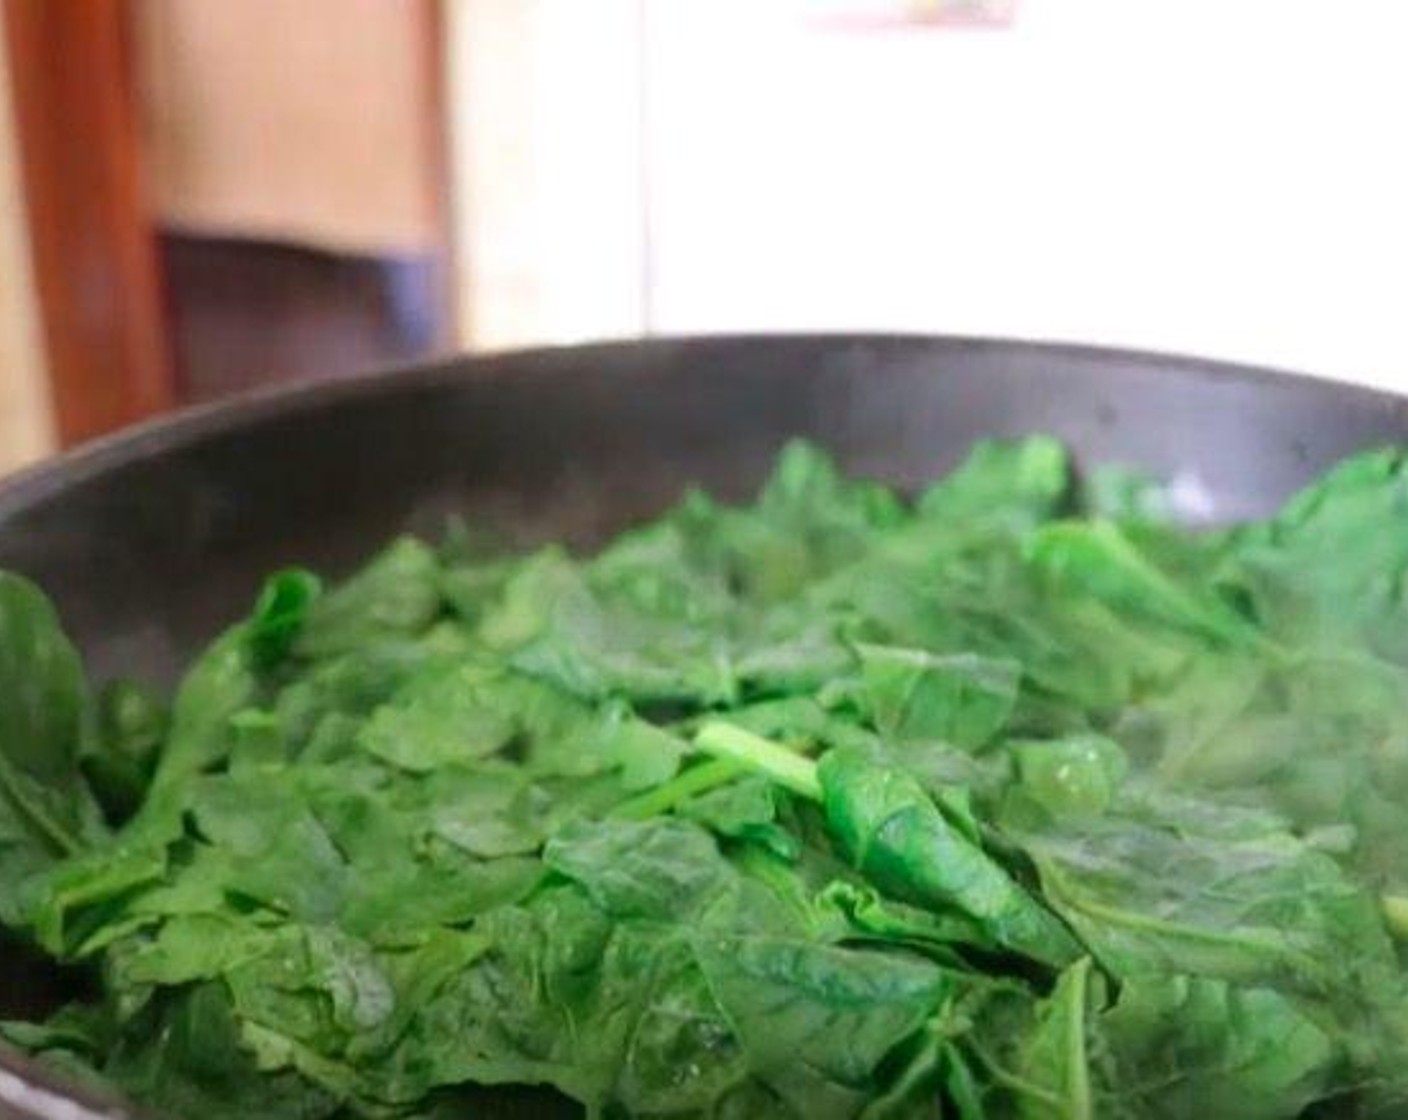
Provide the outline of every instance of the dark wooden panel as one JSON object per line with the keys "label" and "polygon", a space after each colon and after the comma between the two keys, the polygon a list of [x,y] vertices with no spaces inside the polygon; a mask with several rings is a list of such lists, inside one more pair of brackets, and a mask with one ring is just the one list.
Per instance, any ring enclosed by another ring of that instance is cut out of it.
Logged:
{"label": "dark wooden panel", "polygon": [[418,10],[421,24],[421,39],[426,76],[423,120],[426,133],[426,149],[433,168],[431,179],[432,203],[438,228],[439,255],[428,275],[427,297],[433,302],[433,334],[426,341],[433,349],[444,350],[453,348],[457,334],[455,319],[457,306],[456,277],[464,273],[456,267],[450,200],[454,192],[450,166],[450,129],[445,68],[445,22],[443,5],[435,0],[423,0]]}
{"label": "dark wooden panel", "polygon": [[4,0],[22,167],[39,296],[59,434],[66,444],[97,435],[170,406],[173,393],[155,241],[143,187],[138,121],[123,0]]}
{"label": "dark wooden panel", "polygon": [[170,337],[183,401],[202,402],[280,382],[330,378],[427,357],[447,333],[439,285],[442,259],[428,255],[387,259],[347,256],[292,245],[166,233],[160,239],[163,270],[168,281]]}

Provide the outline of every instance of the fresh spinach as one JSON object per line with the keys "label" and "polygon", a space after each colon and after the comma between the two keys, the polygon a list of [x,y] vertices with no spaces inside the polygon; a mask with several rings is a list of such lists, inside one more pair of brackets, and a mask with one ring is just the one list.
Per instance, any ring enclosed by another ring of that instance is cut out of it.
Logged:
{"label": "fresh spinach", "polygon": [[22,894],[33,877],[53,864],[101,842],[105,834],[94,797],[79,770],[88,713],[88,691],[78,653],[62,631],[53,607],[34,585],[17,576],[0,572],[0,924],[14,926],[22,919]]}
{"label": "fresh spinach", "polygon": [[403,537],[337,585],[289,568],[194,663],[169,705],[128,681],[92,688],[51,604],[23,578],[0,573],[0,928],[93,977],[95,996],[40,1023],[0,1023],[0,1036],[74,1077],[107,1082],[169,1116],[321,1118],[494,1115],[493,1094],[515,1086],[572,1100],[591,1117],[1057,1120],[1396,1116],[1408,1109],[1408,653],[1408,467],[1399,451],[1371,451],[1343,464],[1269,520],[1214,532],[1180,529],[1156,481],[1106,470],[1079,482],[1057,441],[987,442],[913,501],[844,474],[815,446],[792,444],[754,503],[729,507],[698,493],[592,555],[483,553],[466,530],[439,546]]}

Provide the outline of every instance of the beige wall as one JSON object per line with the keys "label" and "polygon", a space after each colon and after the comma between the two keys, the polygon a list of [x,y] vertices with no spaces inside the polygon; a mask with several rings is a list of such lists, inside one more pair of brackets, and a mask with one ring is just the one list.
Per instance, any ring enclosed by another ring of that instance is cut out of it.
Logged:
{"label": "beige wall", "polygon": [[200,233],[287,240],[355,252],[416,252],[440,247],[439,162],[435,152],[427,6],[394,0],[147,0],[135,9],[153,208],[163,224]]}
{"label": "beige wall", "polygon": [[0,475],[51,450],[53,438],[45,380],[44,364],[33,289],[16,149],[3,23],[0,19]]}

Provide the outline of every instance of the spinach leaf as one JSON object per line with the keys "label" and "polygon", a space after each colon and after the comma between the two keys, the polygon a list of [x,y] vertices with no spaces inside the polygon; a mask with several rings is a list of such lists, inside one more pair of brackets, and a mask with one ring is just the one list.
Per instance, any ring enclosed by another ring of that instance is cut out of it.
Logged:
{"label": "spinach leaf", "polygon": [[3,757],[8,770],[47,787],[58,788],[73,780],[87,689],[79,656],[61,629],[54,608],[34,585],[10,573],[0,573],[0,688],[4,697],[0,707],[0,742],[4,748]]}
{"label": "spinach leaf", "polygon": [[1270,1120],[1276,1117],[1294,1116],[1331,1091],[1344,1056],[1330,1032],[1283,995],[1273,989],[1236,987],[1219,980],[1168,975],[1134,978],[1123,984],[1117,1004],[1099,1017],[1098,1029],[1113,1067],[1111,1081],[1135,1109],[1155,1117],[1188,1118],[1222,1115]]}
{"label": "spinach leaf", "polygon": [[1087,1034],[1087,1022],[1091,1000],[1091,963],[1089,958],[1082,958],[1062,973],[1053,991],[1041,1008],[1035,1028],[1023,1046],[1019,1066],[1022,1088],[1019,1111],[1022,1116],[1058,1118],[1062,1120],[1092,1120],[1097,1115]]}
{"label": "spinach leaf", "polygon": [[17,926],[22,917],[18,895],[23,884],[58,860],[102,841],[104,831],[93,798],[78,769],[89,695],[78,653],[61,629],[54,608],[34,585],[15,575],[0,572],[0,925]]}
{"label": "spinach leaf", "polygon": [[371,642],[422,633],[442,611],[440,561],[431,548],[413,537],[396,540],[355,575],[325,595],[308,594],[314,589],[305,585],[306,613],[292,646],[303,657],[324,657],[357,649]]}
{"label": "spinach leaf", "polygon": [[248,628],[247,640],[253,662],[264,670],[276,665],[291,651],[298,636],[305,626],[309,613],[321,592],[321,582],[311,573],[296,568],[274,574],[267,580],[256,604]]}
{"label": "spinach leaf", "polygon": [[747,1052],[752,1070],[801,1116],[854,1116],[874,1090],[871,1080],[883,1060],[961,989],[962,981],[923,961],[902,955],[825,946],[808,941],[760,937],[710,937],[700,937],[696,950],[710,989]]}
{"label": "spinach leaf", "polygon": [[952,909],[970,918],[998,944],[1046,964],[1061,966],[1076,957],[1076,943],[1056,918],[970,837],[948,820],[912,777],[874,762],[852,747],[830,752],[817,768],[827,817],[842,846],[857,868],[883,890],[941,914]]}
{"label": "spinach leaf", "polygon": [[93,732],[81,751],[80,769],[110,820],[125,820],[135,813],[143,801],[168,731],[169,716],[165,706],[153,693],[130,681],[114,681],[102,689],[97,698]]}
{"label": "spinach leaf", "polygon": [[881,734],[892,739],[940,739],[973,749],[984,745],[1006,724],[1015,706],[1021,666],[1016,662],[965,654],[939,656],[920,651],[861,644],[858,649],[862,667],[863,693],[870,717]]}

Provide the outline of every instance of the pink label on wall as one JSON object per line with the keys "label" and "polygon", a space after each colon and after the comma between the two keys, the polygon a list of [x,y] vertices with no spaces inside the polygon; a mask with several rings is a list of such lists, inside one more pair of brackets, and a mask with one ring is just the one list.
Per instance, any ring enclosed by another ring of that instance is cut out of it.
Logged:
{"label": "pink label on wall", "polygon": [[932,26],[941,27],[979,27],[998,28],[1011,26],[1015,12],[1016,0],[805,0],[804,8],[810,20],[826,26],[853,29],[899,28]]}

